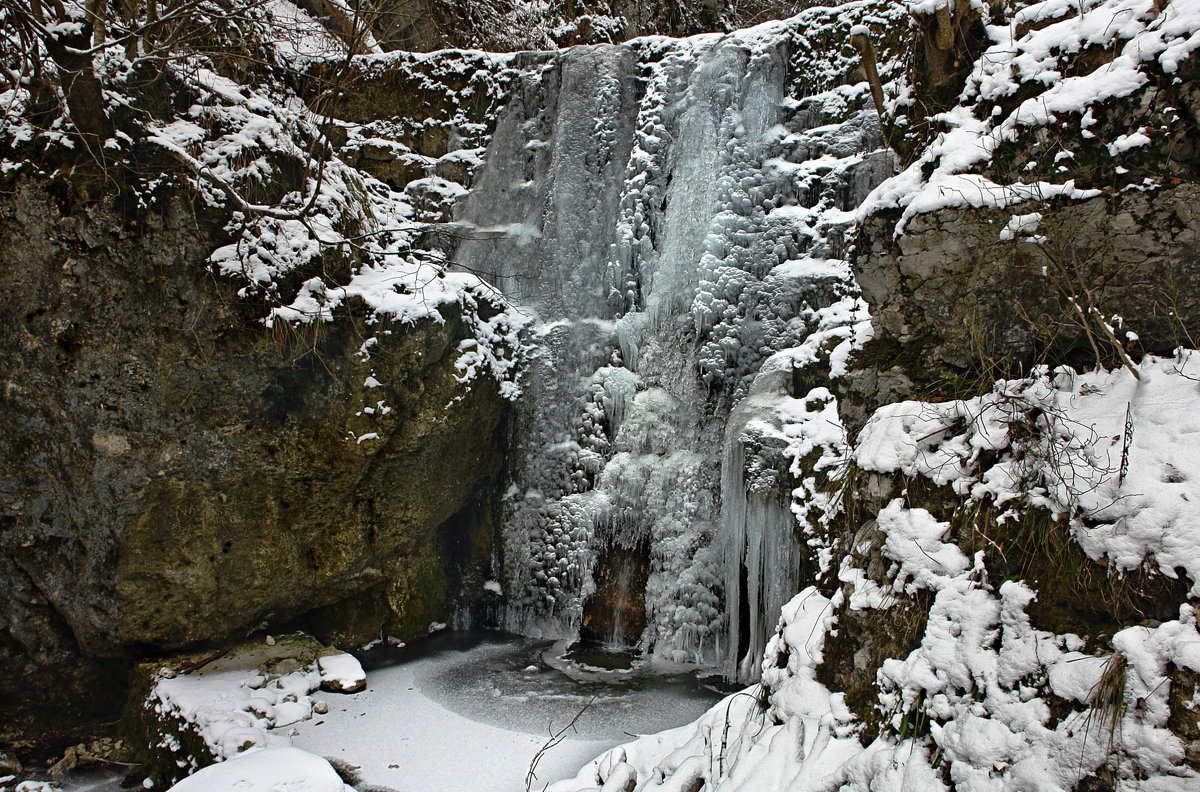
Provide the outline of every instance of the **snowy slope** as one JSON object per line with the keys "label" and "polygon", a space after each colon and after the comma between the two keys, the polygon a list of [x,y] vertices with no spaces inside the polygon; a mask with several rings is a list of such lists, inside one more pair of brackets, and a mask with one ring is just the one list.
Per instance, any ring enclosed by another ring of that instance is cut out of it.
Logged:
{"label": "snowy slope", "polygon": [[[889,568],[883,588],[847,555],[838,574],[847,585],[828,598],[810,587],[784,608],[776,636],[766,649],[761,683],[724,701],[696,724],[616,748],[583,769],[575,780],[552,787],[557,792],[607,788],[610,779],[637,778],[637,790],[677,789],[902,790],[993,790],[1068,790],[1097,771],[1114,774],[1124,789],[1195,790],[1200,778],[1184,761],[1184,744],[1168,726],[1180,704],[1170,696],[1179,671],[1200,672],[1200,638],[1192,605],[1180,604],[1177,619],[1128,627],[1113,634],[1107,653],[1073,635],[1033,628],[1027,610],[1038,594],[1029,583],[1011,580],[996,585],[982,550],[969,557],[954,539],[951,525],[898,497],[875,517]],[[1128,370],[1082,374],[1066,370],[998,384],[994,394],[956,403],[897,403],[881,409],[863,431],[853,453],[861,468],[927,478],[951,485],[968,498],[994,500],[1013,509],[1048,508],[1067,516],[1074,537],[1093,559],[1125,569],[1156,563],[1166,575],[1185,574],[1194,587],[1200,538],[1200,498],[1184,471],[1200,469],[1200,450],[1185,440],[1199,429],[1200,371],[1192,352],[1173,359],[1142,360],[1139,383]],[[827,635],[836,635],[841,610],[887,609],[921,590],[933,595],[926,624],[916,650],[884,662],[877,676],[884,733],[865,747],[858,741],[862,726],[836,693],[814,679]],[[1044,435],[1017,431],[1035,404],[1046,426]],[[1128,459],[1127,475],[1117,480],[1122,455]],[[1137,431],[1125,431],[1127,414]]]}

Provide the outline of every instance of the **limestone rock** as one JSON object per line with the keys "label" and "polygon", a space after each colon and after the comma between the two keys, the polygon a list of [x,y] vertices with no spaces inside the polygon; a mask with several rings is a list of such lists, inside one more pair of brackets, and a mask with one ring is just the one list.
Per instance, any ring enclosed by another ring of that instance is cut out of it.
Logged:
{"label": "limestone rock", "polygon": [[22,764],[16,755],[11,753],[0,751],[0,775],[13,775],[21,773],[24,769]]}
{"label": "limestone rock", "polygon": [[[447,620],[467,575],[478,577],[491,555],[491,500],[501,464],[506,405],[486,382],[465,391],[455,378],[455,349],[467,331],[457,313],[446,309],[443,323],[371,328],[352,315],[314,329],[262,328],[260,307],[240,302],[235,287],[209,275],[202,262],[225,233],[177,196],[133,219],[109,201],[80,206],[30,179],[11,186],[0,213],[0,331],[11,340],[0,354],[0,658],[8,672],[0,679],[1,739],[64,732],[81,723],[110,721],[123,702],[131,658],[240,637],[257,627],[313,621],[350,645],[360,645],[384,630],[401,638],[421,631],[431,620]],[[366,364],[357,353],[368,331],[379,338]],[[365,412],[384,400],[390,411]],[[364,388],[369,375],[382,386]]]}
{"label": "limestone rock", "polygon": [[366,676],[358,660],[349,653],[327,654],[318,659],[318,665],[321,681],[320,686],[322,691],[339,693],[355,693],[366,688]]}
{"label": "limestone rock", "polygon": [[1145,352],[1167,354],[1183,340],[1184,329],[1200,324],[1200,296],[1191,286],[1200,276],[1200,187],[1186,183],[1150,192],[1124,192],[1046,208],[1035,238],[1004,239],[1002,232],[1013,216],[1031,210],[1020,206],[1001,209],[950,208],[913,217],[897,238],[894,215],[876,215],[863,223],[854,263],[856,276],[871,309],[877,337],[855,358],[858,370],[843,387],[869,396],[867,409],[940,386],[969,385],[972,377],[991,380],[1041,362],[1094,365],[1094,352],[1067,296],[1086,292],[1108,322],[1122,316],[1138,337],[1128,345],[1134,358]]}

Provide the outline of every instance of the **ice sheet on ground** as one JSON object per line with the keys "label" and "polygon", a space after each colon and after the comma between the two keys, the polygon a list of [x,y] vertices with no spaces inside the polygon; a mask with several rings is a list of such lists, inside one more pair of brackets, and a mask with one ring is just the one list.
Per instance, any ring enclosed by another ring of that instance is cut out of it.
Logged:
{"label": "ice sheet on ground", "polygon": [[427,792],[518,792],[525,789],[528,767],[551,733],[567,725],[593,695],[597,696],[561,744],[545,754],[538,764],[536,788],[571,775],[594,756],[630,738],[630,732],[652,732],[690,721],[705,712],[719,696],[688,683],[615,673],[609,687],[602,681],[575,681],[547,666],[542,655],[553,646],[545,641],[491,641],[463,650],[452,635],[437,639],[414,661],[368,670],[368,689],[355,695],[328,695],[329,713],[293,726],[293,745],[310,752],[355,766],[362,785]]}

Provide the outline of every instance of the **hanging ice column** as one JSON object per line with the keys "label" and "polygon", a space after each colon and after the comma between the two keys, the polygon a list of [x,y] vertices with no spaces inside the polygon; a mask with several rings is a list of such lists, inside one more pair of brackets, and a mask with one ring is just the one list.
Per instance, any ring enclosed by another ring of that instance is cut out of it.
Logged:
{"label": "hanging ice column", "polygon": [[[839,88],[823,99],[800,101],[788,98],[792,34],[783,25],[775,32],[571,49],[522,81],[501,117],[475,185],[457,215],[461,222],[482,232],[459,245],[456,262],[492,276],[502,289],[536,315],[542,355],[529,374],[518,410],[505,506],[503,574],[508,628],[527,633],[564,636],[586,633],[629,644],[668,660],[734,668],[743,656],[756,656],[782,605],[799,585],[799,552],[786,475],[746,477],[742,434],[754,415],[740,405],[765,358],[848,332],[857,298],[837,249],[849,202],[885,172],[883,156],[862,154],[878,144],[863,91]],[[845,123],[827,126],[827,102]]]}
{"label": "hanging ice column", "polygon": [[801,587],[800,572],[802,560],[795,521],[785,494],[789,488],[780,486],[783,472],[769,469],[749,481],[745,473],[746,457],[743,433],[750,416],[737,409],[728,426],[722,474],[722,524],[730,560],[725,569],[730,641],[729,661],[734,664],[738,680],[748,681],[757,677],[766,640],[771,635],[780,609]]}

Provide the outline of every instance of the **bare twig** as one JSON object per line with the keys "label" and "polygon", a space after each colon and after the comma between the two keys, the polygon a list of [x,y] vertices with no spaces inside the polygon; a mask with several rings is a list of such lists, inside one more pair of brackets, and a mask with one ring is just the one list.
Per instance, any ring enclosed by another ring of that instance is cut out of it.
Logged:
{"label": "bare twig", "polygon": [[578,710],[567,724],[557,731],[552,731],[548,740],[536,753],[532,759],[525,778],[526,786],[526,792],[530,792],[533,788],[533,783],[537,780],[536,769],[539,763],[548,751],[560,744],[567,738],[568,732],[574,731],[576,725],[580,719],[596,700],[602,690],[596,693]]}
{"label": "bare twig", "polygon": [[232,647],[225,647],[211,654],[199,659],[184,662],[178,669],[179,673],[192,673],[217,660],[229,653]]}

